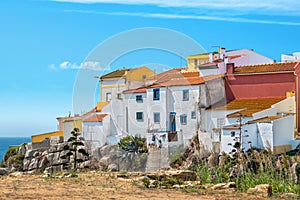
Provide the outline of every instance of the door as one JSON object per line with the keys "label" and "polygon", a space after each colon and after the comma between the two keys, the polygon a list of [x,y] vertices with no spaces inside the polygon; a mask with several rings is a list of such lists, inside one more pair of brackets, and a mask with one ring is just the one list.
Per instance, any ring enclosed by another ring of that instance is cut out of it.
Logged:
{"label": "door", "polygon": [[170,119],[169,117],[170,121],[170,132],[176,132],[176,120],[175,116],[176,118],[176,113],[174,112],[170,112]]}

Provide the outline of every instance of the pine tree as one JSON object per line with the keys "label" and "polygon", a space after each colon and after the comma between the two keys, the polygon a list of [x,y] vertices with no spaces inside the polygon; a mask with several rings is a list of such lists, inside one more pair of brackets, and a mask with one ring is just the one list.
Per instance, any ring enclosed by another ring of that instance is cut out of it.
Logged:
{"label": "pine tree", "polygon": [[74,167],[74,171],[78,170],[77,169],[77,163],[83,161],[82,159],[78,159],[77,157],[78,153],[79,153],[85,156],[89,156],[88,152],[84,149],[83,148],[77,149],[81,146],[84,146],[84,144],[79,137],[80,133],[81,134],[79,129],[78,128],[74,128],[72,132],[71,130],[71,134],[72,136],[67,140],[68,144],[66,144],[63,149],[68,151],[68,153],[60,158],[64,159],[69,158],[73,155]]}

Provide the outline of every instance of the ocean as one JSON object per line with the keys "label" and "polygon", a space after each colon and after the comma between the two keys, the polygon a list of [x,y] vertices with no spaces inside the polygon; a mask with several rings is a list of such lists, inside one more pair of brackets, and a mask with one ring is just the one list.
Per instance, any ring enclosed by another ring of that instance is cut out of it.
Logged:
{"label": "ocean", "polygon": [[9,147],[10,146],[14,146],[19,145],[25,143],[31,142],[31,138],[29,137],[0,137],[0,161],[2,161],[5,154]]}

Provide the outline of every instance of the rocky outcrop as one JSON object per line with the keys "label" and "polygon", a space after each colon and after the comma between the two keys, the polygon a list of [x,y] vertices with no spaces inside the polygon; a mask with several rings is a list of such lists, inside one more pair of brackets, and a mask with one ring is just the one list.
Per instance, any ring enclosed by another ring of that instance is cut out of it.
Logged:
{"label": "rocky outcrop", "polygon": [[0,168],[0,176],[7,175],[9,174],[9,170],[6,168]]}
{"label": "rocky outcrop", "polygon": [[[81,154],[77,154],[77,159],[83,161],[78,164],[78,169],[89,169],[107,171],[145,171],[147,159],[147,153],[132,153],[124,151],[119,150],[117,145],[106,145],[100,148],[94,149],[89,148],[90,145],[85,141],[83,140],[84,146],[79,146],[89,153],[89,156],[84,156]],[[43,172],[46,174],[50,174],[54,173],[58,171],[63,171],[69,169],[73,167],[73,156],[65,158],[68,152],[64,147],[72,144],[64,142],[58,137],[54,137],[49,140],[47,144],[50,144],[49,148],[45,148],[45,146],[35,149],[30,149],[26,150],[23,162],[22,170],[26,172],[34,173],[38,173]]]}
{"label": "rocky outcrop", "polygon": [[[28,172],[43,172],[52,174],[58,171],[61,171],[65,169],[71,168],[72,166],[73,161],[72,156],[68,158],[64,158],[62,157],[68,153],[64,148],[67,145],[72,145],[69,143],[61,141],[63,140],[59,137],[53,137],[48,141],[50,145],[49,148],[45,148],[45,146],[35,149],[27,150],[23,161],[23,171]],[[80,154],[78,154],[78,158],[82,159],[84,161],[90,160],[88,156],[83,156]],[[83,147],[86,148],[86,145]],[[84,150],[88,151],[88,149]],[[85,141],[82,142],[85,143]]]}

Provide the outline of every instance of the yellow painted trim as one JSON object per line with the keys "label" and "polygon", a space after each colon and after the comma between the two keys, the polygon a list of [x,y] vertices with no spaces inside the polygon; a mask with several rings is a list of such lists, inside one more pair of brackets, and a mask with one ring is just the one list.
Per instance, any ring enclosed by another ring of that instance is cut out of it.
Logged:
{"label": "yellow painted trim", "polygon": [[114,88],[123,87],[127,86],[124,84],[118,84],[120,85],[115,85],[105,86],[101,86],[101,88]]}
{"label": "yellow painted trim", "polygon": [[104,107],[110,103],[108,102],[97,102],[97,106],[96,110],[99,112],[101,112],[103,108]]}
{"label": "yellow painted trim", "polygon": [[45,139],[48,138],[55,136],[64,136],[63,131],[54,131],[56,132],[52,132],[40,134],[31,136],[32,143],[41,142]]}
{"label": "yellow painted trim", "polygon": [[208,54],[194,55],[189,56],[185,57],[188,59],[186,60],[191,59],[200,59],[209,58],[209,52]]}

